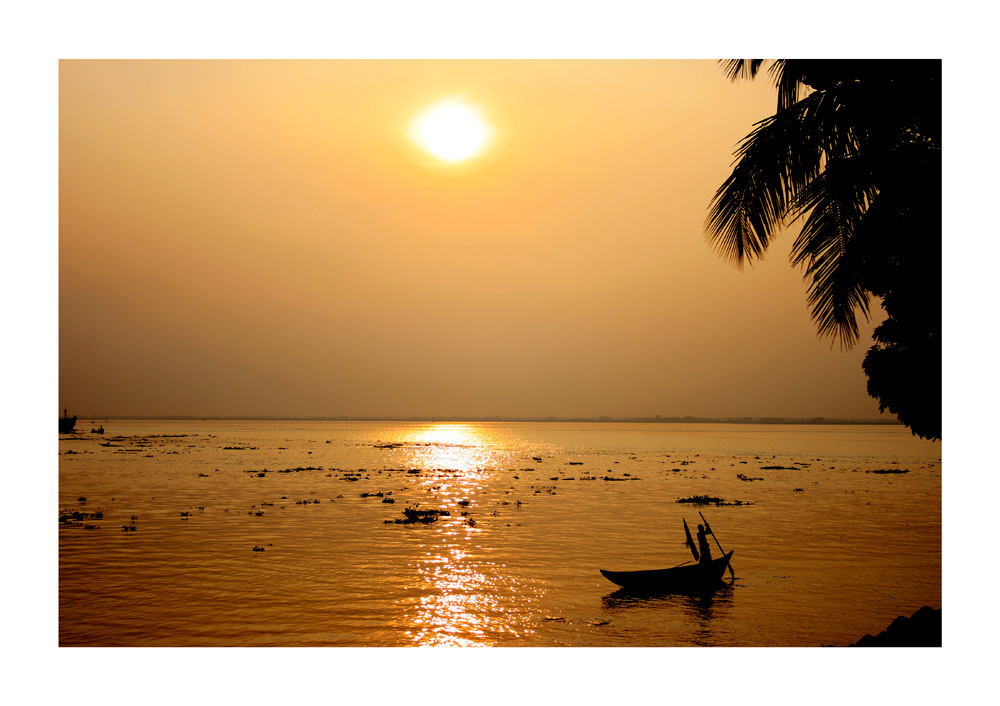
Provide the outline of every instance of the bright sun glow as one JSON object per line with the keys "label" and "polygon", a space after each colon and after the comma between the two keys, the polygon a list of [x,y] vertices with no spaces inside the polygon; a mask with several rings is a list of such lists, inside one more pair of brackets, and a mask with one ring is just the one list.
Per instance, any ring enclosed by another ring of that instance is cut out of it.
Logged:
{"label": "bright sun glow", "polygon": [[488,141],[490,130],[482,118],[479,109],[454,101],[450,101],[436,105],[429,109],[418,118],[415,127],[416,138],[423,148],[445,162],[459,162],[470,158],[482,151]]}

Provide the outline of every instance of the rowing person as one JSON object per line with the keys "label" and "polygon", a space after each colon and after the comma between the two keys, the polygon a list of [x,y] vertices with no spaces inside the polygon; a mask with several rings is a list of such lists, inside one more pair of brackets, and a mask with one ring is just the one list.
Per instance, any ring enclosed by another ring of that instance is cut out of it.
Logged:
{"label": "rowing person", "polygon": [[706,520],[706,525],[699,524],[698,527],[697,536],[700,556],[699,563],[702,564],[712,562],[709,545],[707,539],[707,534],[713,534]]}

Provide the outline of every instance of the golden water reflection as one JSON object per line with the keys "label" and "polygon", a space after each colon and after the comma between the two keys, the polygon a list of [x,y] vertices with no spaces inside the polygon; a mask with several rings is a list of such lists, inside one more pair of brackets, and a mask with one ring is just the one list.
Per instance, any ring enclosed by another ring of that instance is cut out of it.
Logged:
{"label": "golden water reflection", "polygon": [[409,451],[408,455],[414,466],[429,469],[446,469],[468,473],[486,470],[500,465],[505,454],[501,444],[491,437],[483,427],[469,424],[437,424],[417,428],[407,434],[402,441]]}
{"label": "golden water reflection", "polygon": [[[436,424],[417,428],[401,439],[400,445],[404,453],[403,460],[409,466],[423,471],[417,479],[422,489],[431,494],[441,509],[447,509],[452,515],[463,518],[465,529],[474,528],[476,524],[474,517],[483,495],[487,492],[489,483],[506,456],[505,449],[480,426],[465,424]],[[446,523],[451,529],[455,533],[454,523]]]}
{"label": "golden water reflection", "polygon": [[491,480],[508,459],[509,453],[501,439],[490,433],[489,427],[469,424],[434,424],[413,429],[400,440],[406,464],[422,471],[418,478],[421,486],[430,493],[438,507],[451,511],[450,517],[443,517],[430,529],[435,536],[424,558],[416,564],[419,588],[417,599],[409,609],[407,619],[414,627],[406,633],[414,645],[450,647],[487,646],[524,637],[534,632],[529,622],[531,606],[537,599],[536,592],[524,580],[515,578],[503,565],[484,559],[489,547],[483,547],[476,516],[487,507],[486,498]]}
{"label": "golden water reflection", "polygon": [[421,582],[421,594],[406,619],[416,628],[405,632],[415,645],[445,647],[491,646],[509,639],[514,640],[535,633],[527,620],[536,598],[531,588],[507,572],[503,565],[476,559],[468,550],[455,546],[440,546],[417,567]]}

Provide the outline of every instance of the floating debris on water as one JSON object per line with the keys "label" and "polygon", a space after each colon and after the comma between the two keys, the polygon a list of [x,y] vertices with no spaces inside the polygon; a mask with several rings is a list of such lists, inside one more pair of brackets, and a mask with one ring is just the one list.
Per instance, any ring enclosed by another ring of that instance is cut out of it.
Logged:
{"label": "floating debris on water", "polygon": [[904,474],[908,473],[908,470],[898,469],[878,469],[866,471],[866,473],[881,474]]}
{"label": "floating debris on water", "polygon": [[737,500],[728,502],[718,497],[703,495],[696,495],[686,498],[680,498],[675,502],[682,503],[689,503],[699,505],[732,506],[743,506],[756,504],[750,501]]}
{"label": "floating debris on water", "polygon": [[676,501],[678,503],[707,504],[720,504],[724,502],[722,498],[705,495],[695,495],[687,498],[681,498]]}
{"label": "floating debris on water", "polygon": [[60,512],[59,517],[60,524],[67,526],[81,526],[83,520],[98,520],[103,519],[103,510],[99,508],[95,511],[90,513],[81,512],[76,510],[70,511],[65,510]]}
{"label": "floating debris on water", "polygon": [[403,510],[404,519],[385,520],[385,524],[429,524],[437,521],[440,517],[447,516],[451,514],[448,510],[432,509],[426,509],[422,510],[415,507],[409,507]]}

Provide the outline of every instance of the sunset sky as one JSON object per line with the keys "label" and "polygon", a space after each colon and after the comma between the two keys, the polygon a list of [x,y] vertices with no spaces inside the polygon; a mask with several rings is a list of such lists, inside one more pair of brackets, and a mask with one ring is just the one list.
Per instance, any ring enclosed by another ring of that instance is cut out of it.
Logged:
{"label": "sunset sky", "polygon": [[[860,344],[847,353],[818,336],[805,304],[806,284],[787,259],[794,231],[779,237],[765,260],[741,273],[718,257],[705,241],[704,219],[714,192],[730,173],[735,144],[774,109],[775,93],[767,78],[732,84],[714,60],[464,61],[189,61],[63,60],[59,66],[59,404],[80,415],[800,416],[875,417],[878,404],[867,395],[861,364],[873,325],[863,326]],[[481,151],[465,161],[446,162],[425,150],[414,124],[430,106],[455,99],[477,111],[489,135]]]}
{"label": "sunset sky", "polygon": [[[999,245],[987,216],[995,195],[995,112],[985,108],[995,21],[959,2],[922,13],[896,3],[770,4],[504,2],[336,3],[115,2],[41,2],[10,5],[5,53],[4,168],[8,389],[3,427],[16,439],[15,466],[11,526],[23,528],[27,541],[12,544],[17,604],[31,607],[14,616],[24,693],[46,683],[43,667],[57,665],[63,683],[100,683],[102,695],[131,696],[157,674],[227,674],[226,694],[287,698],[287,683],[322,674],[316,693],[329,694],[329,661],[303,672],[300,653],[269,654],[277,684],[226,673],[200,653],[173,669],[163,653],[126,671],[55,650],[57,575],[55,523],[30,500],[58,494],[52,403],[80,415],[479,415],[703,415],[876,416],[860,366],[873,326],[863,326],[858,347],[846,353],[817,338],[805,301],[806,285],[787,260],[795,232],[782,234],[763,262],[740,274],[705,244],[703,222],[714,191],[730,172],[733,148],[775,105],[768,81],[731,84],[711,59],[738,55],[944,58],[945,177],[945,527],[946,570],[971,563],[972,537],[988,537],[990,407],[997,384],[993,306]],[[424,108],[455,95],[478,107],[493,129],[488,150],[451,171],[421,151],[408,130]],[[782,652],[780,680],[761,660],[691,657],[694,676],[728,674],[773,696],[776,683],[808,688],[824,682],[829,665],[803,652]],[[900,670],[958,673],[971,689],[982,675],[978,605],[950,602],[949,653],[907,656]],[[548,685],[619,696],[621,669],[607,669],[607,652],[593,651],[590,673],[576,652],[556,672],[531,651],[522,663]],[[430,653],[391,662],[400,683],[420,685],[447,675]],[[372,62],[142,62],[94,59],[353,57]],[[413,57],[627,58],[625,62],[414,62]],[[652,57],[702,57],[698,62],[632,61]],[[494,683],[495,663],[484,661],[482,685]],[[879,688],[899,690],[900,681],[879,679]],[[629,651],[628,678],[641,676]],[[38,473],[38,448],[50,459]],[[603,693],[592,682],[610,674]]]}

